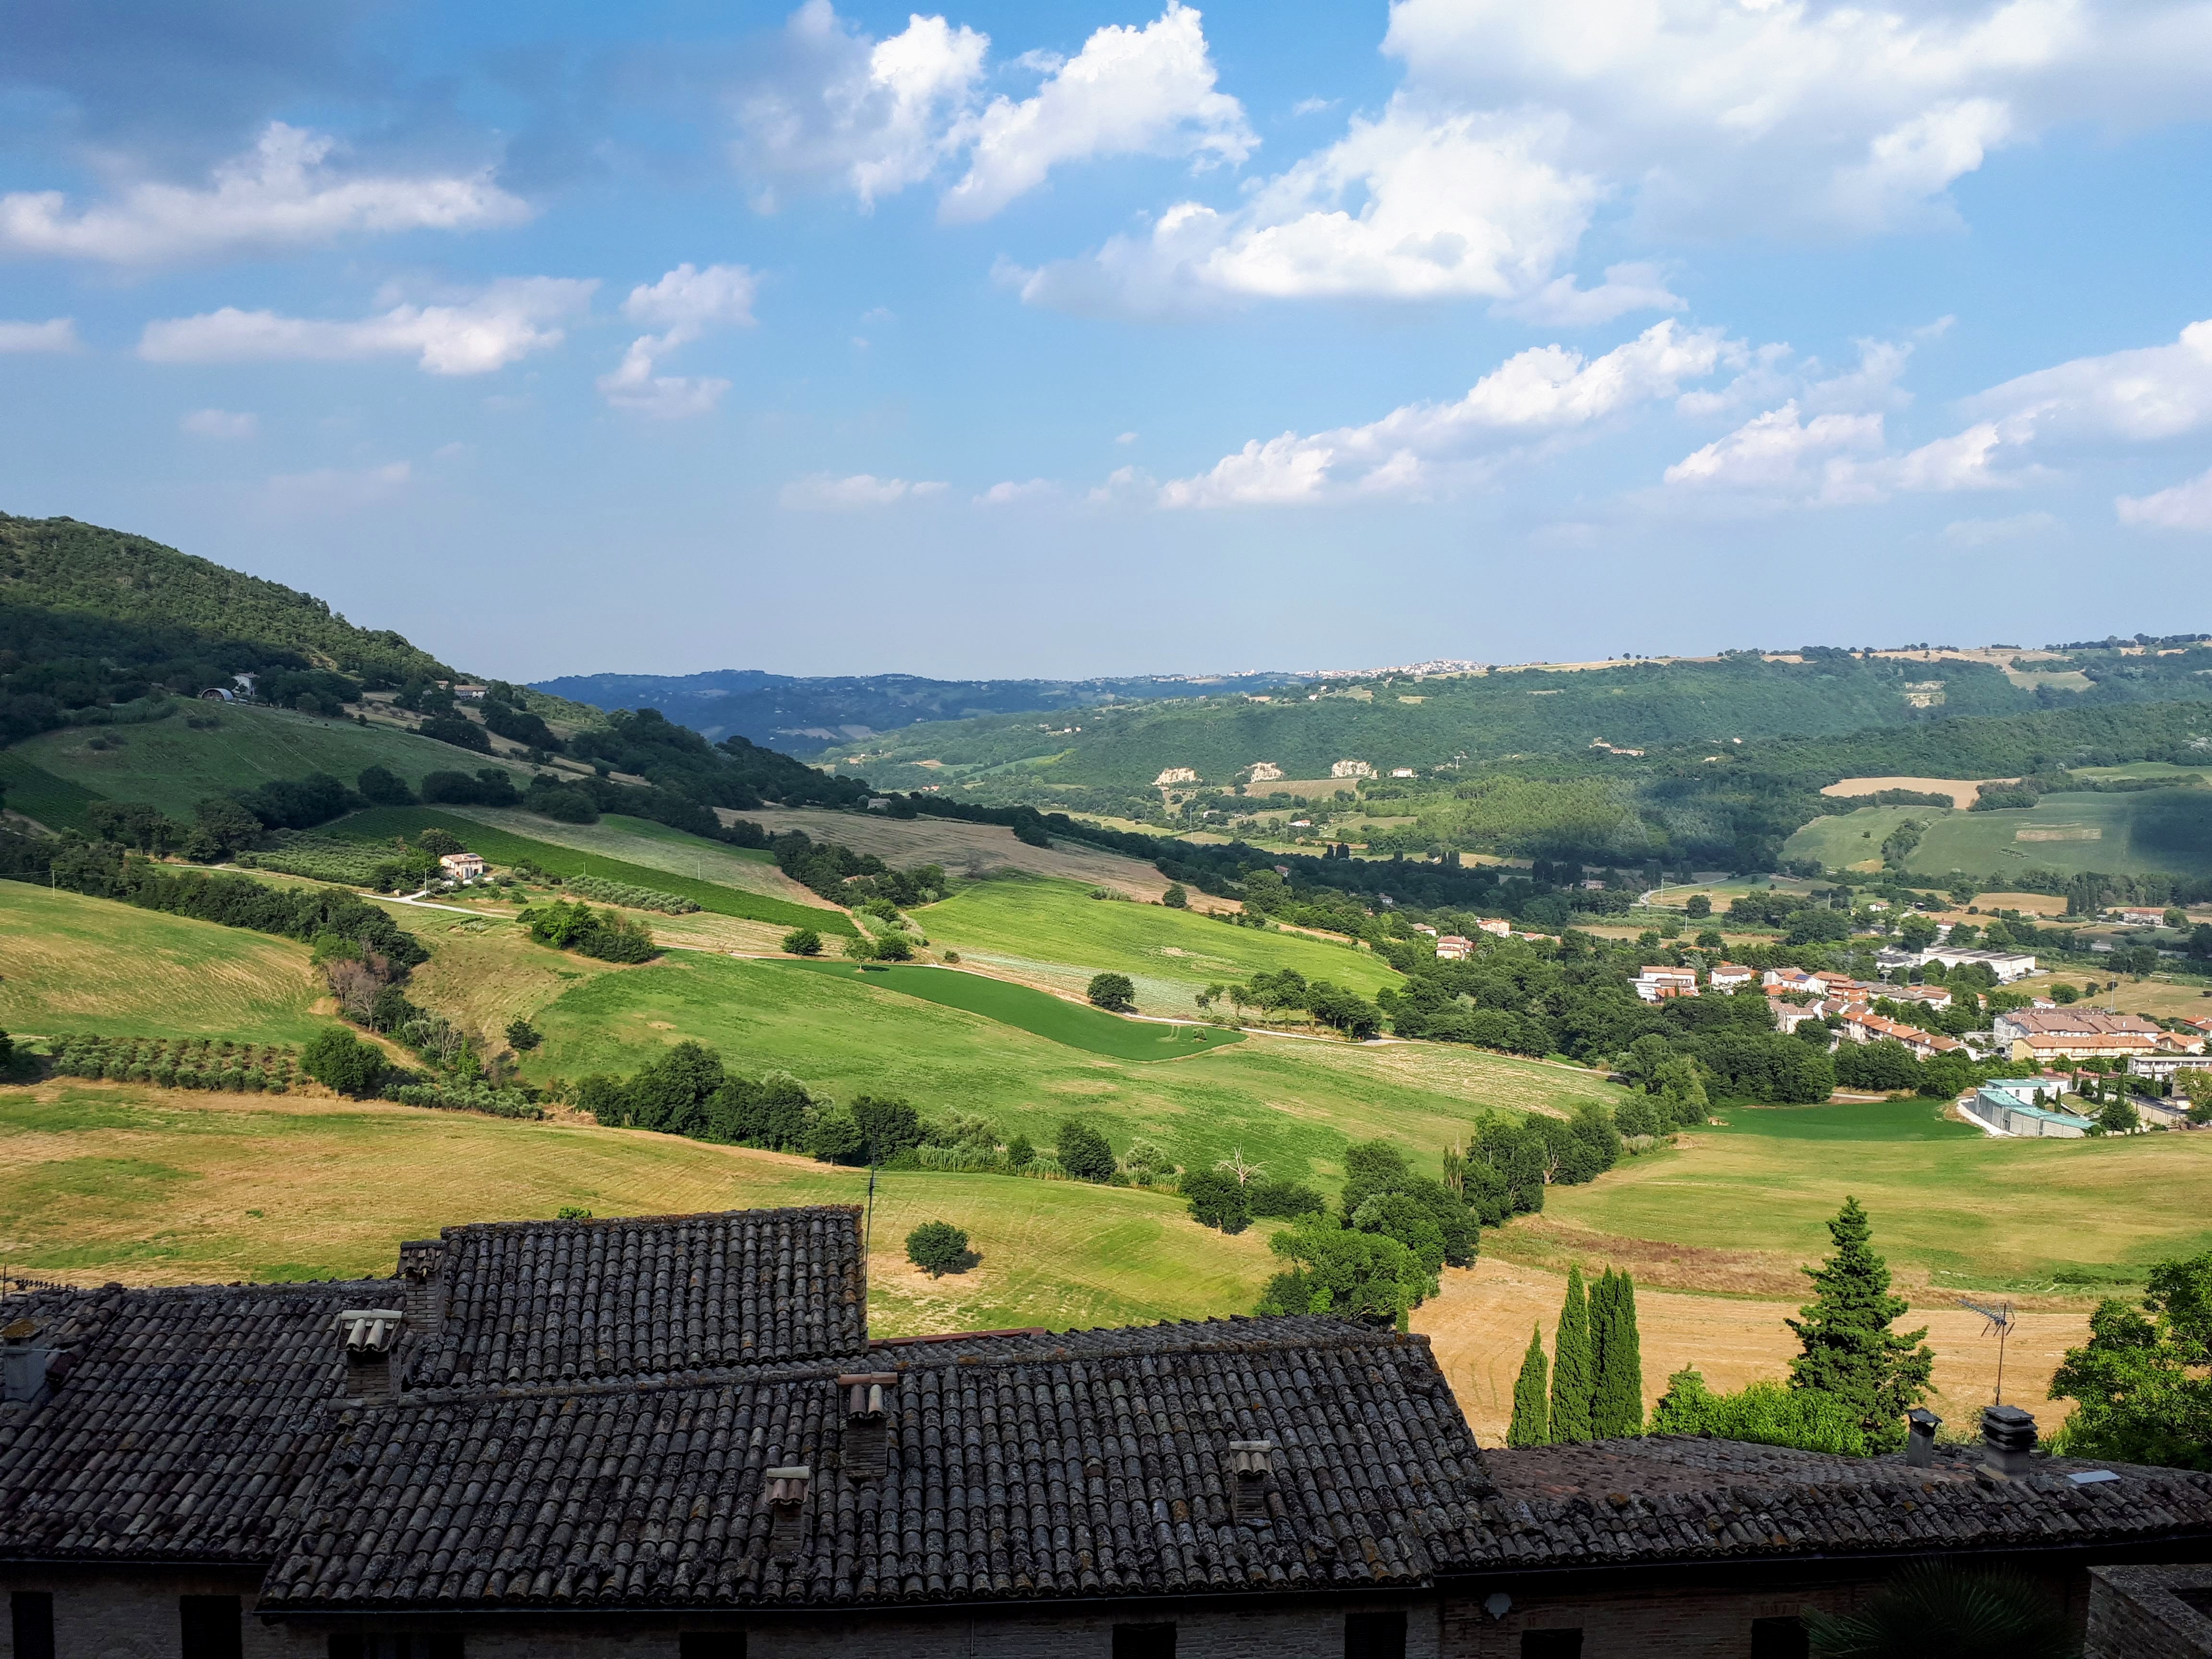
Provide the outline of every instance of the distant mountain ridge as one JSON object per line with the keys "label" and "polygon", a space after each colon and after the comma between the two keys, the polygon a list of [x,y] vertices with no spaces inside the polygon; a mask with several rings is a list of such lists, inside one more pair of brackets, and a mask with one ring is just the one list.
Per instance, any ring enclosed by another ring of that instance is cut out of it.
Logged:
{"label": "distant mountain ridge", "polygon": [[734,734],[793,755],[811,756],[917,724],[1083,708],[1118,702],[1173,701],[1236,691],[1265,691],[1298,681],[1299,676],[1277,672],[1212,676],[1139,676],[1080,680],[1020,679],[940,680],[903,673],[849,677],[796,677],[750,670],[720,670],[682,676],[611,673],[569,676],[532,683],[531,689],[604,709],[649,708],[715,740]]}

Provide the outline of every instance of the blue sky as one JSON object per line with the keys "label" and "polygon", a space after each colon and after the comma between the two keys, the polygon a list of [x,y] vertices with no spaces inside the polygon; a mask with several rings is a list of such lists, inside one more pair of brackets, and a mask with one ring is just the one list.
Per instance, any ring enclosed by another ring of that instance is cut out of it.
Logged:
{"label": "blue sky", "polygon": [[2212,3],[2199,0],[1892,0],[1861,8],[1763,0],[1401,0],[1397,5],[981,3],[938,13],[820,0],[801,6],[84,2],[0,7],[0,509],[114,524],[313,591],[479,671],[520,678],[604,670],[1047,675],[1598,656],[1761,644],[2015,641],[2205,629],[2212,495]]}

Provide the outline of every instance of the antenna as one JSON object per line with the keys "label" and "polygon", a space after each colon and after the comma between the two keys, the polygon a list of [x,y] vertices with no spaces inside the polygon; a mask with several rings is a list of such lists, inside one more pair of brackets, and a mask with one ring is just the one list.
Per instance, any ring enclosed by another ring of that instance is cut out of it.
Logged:
{"label": "antenna", "polygon": [[2015,1322],[2013,1304],[2008,1302],[1993,1304],[1985,1304],[1960,1297],[1960,1305],[1982,1316],[1984,1321],[1984,1336],[1995,1334],[1999,1340],[1999,1354],[1995,1398],[1993,1403],[2001,1405],[2002,1375],[2006,1340]]}

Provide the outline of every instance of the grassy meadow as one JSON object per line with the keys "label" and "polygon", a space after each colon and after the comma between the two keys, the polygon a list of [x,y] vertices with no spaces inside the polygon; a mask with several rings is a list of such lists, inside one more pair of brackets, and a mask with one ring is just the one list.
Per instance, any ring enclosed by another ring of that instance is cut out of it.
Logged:
{"label": "grassy meadow", "polygon": [[214,1036],[265,1042],[301,1042],[323,1024],[309,1011],[322,989],[304,945],[219,925],[141,910],[117,902],[9,882],[0,884],[0,1030],[41,1036],[68,1032],[116,1036]]}
{"label": "grassy meadow", "polygon": [[2175,788],[2116,794],[2082,792],[2046,795],[2032,809],[1978,812],[1918,806],[1875,807],[1817,819],[1798,830],[1784,845],[1785,858],[1814,858],[1836,869],[1869,860],[1878,867],[1882,841],[1899,824],[1911,819],[1927,827],[1909,863],[1913,872],[1933,878],[1960,871],[1984,878],[2039,868],[2068,874],[2091,870],[2110,874],[2212,874],[2212,788]]}
{"label": "grassy meadow", "polygon": [[56,832],[69,829],[86,830],[90,823],[86,810],[101,797],[79,785],[64,781],[32,763],[16,749],[0,750],[0,799],[9,811],[19,812]]}
{"label": "grassy meadow", "polygon": [[566,824],[514,809],[458,806],[446,809],[450,814],[519,836],[583,854],[624,861],[632,866],[753,892],[810,908],[822,908],[820,897],[783,875],[766,850],[732,847],[650,821],[617,814],[607,814],[593,825]]}
{"label": "grassy meadow", "polygon": [[962,957],[1036,982],[1079,993],[1096,972],[1117,971],[1132,977],[1140,1012],[1188,1018],[1197,1013],[1192,997],[1209,984],[1244,979],[1255,971],[1294,969],[1310,979],[1327,979],[1368,996],[1400,977],[1369,952],[1315,938],[1243,927],[1158,905],[1091,898],[1088,888],[1072,881],[1007,875],[970,885],[915,915],[936,947],[956,949]]}

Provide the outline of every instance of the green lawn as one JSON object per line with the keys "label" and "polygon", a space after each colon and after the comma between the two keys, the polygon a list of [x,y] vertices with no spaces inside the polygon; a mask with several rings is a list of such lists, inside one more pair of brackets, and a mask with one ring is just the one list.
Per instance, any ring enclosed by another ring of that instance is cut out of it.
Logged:
{"label": "green lawn", "polygon": [[728,1064],[750,1075],[783,1068],[840,1100],[863,1092],[902,1094],[929,1115],[951,1109],[979,1114],[1043,1146],[1070,1115],[1096,1121],[1119,1150],[1138,1134],[1159,1141],[1177,1164],[1205,1167],[1238,1147],[1279,1175],[1335,1180],[1347,1140],[1382,1136],[1400,1141],[1426,1169],[1484,1106],[1562,1108],[1618,1094],[1589,1073],[1425,1044],[1370,1045],[1259,1036],[1158,1063],[1091,1053],[977,1013],[869,987],[835,972],[793,971],[793,965],[697,954],[577,981],[533,1017],[547,1040],[527,1067],[532,1076],[629,1073],[675,1042],[692,1038],[720,1050]]}
{"label": "green lawn", "polygon": [[1136,902],[1093,899],[1079,883],[1038,878],[1005,878],[964,886],[956,896],[915,914],[933,945],[1079,993],[1098,971],[1118,971],[1132,977],[1141,1012],[1188,1017],[1195,1014],[1193,994],[1210,984],[1243,979],[1256,971],[1294,969],[1310,979],[1327,979],[1368,995],[1400,977],[1371,953],[1308,937],[1235,927],[1196,914]]}
{"label": "green lawn", "polygon": [[1927,826],[1909,865],[1913,872],[1933,879],[1959,871],[1982,878],[2043,868],[2064,875],[2089,870],[2112,874],[2212,874],[2212,789],[2191,788],[2112,794],[2083,792],[2046,795],[2032,809],[1977,812],[1917,806],[1876,807],[1814,820],[1792,835],[1784,848],[1785,858],[1816,857],[1832,868],[1880,857],[1882,840],[1899,823],[1909,819]]}
{"label": "green lawn", "polygon": [[65,1031],[118,1036],[216,1036],[258,1042],[303,1042],[322,1025],[307,1010],[321,990],[303,945],[245,930],[147,911],[118,902],[0,881],[0,1030],[45,1036]]}
{"label": "green lawn", "polygon": [[2203,1200],[2212,1184],[2212,1135],[2168,1133],[2079,1141],[1994,1139],[1942,1119],[1940,1102],[1909,1101],[1878,1104],[1722,1109],[1723,1126],[1694,1132],[1686,1146],[1637,1158],[1590,1187],[1549,1189],[1545,1219],[1603,1234],[1711,1249],[1772,1252],[1791,1261],[1812,1261],[1827,1249],[1824,1222],[1853,1194],[1872,1212],[1878,1243],[1894,1265],[2001,1283],[2032,1289],[2066,1273],[2126,1277],[2163,1258],[2212,1249],[2212,1213]]}
{"label": "green lawn", "polygon": [[0,750],[0,803],[58,832],[65,829],[90,830],[87,809],[102,797],[89,789],[58,777],[33,763],[20,749]]}
{"label": "green lawn", "polygon": [[433,827],[445,830],[495,865],[512,865],[526,860],[562,877],[583,874],[673,893],[690,899],[709,912],[788,927],[811,927],[825,933],[850,936],[854,926],[842,912],[807,906],[593,852],[583,852],[430,807],[377,807],[351,815],[325,828],[325,832],[364,841],[387,841],[400,835],[411,838]]}
{"label": "green lawn", "polygon": [[1026,986],[947,968],[793,960],[775,964],[790,969],[830,975],[875,993],[899,994],[970,1012],[1066,1046],[1125,1060],[1143,1061],[1179,1059],[1243,1039],[1240,1032],[1208,1026],[1169,1026],[1128,1019]]}
{"label": "green lawn", "polygon": [[[196,705],[167,720],[143,725],[64,729],[26,740],[9,751],[57,777],[112,799],[148,802],[178,817],[188,817],[198,800],[236,788],[252,788],[274,779],[296,779],[319,770],[350,784],[369,764],[383,765],[415,787],[431,770],[473,770],[496,763],[489,757],[404,732],[250,705]],[[212,714],[220,723],[212,729],[194,729],[185,723],[187,715]],[[94,739],[111,746],[94,750]]]}

